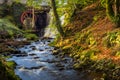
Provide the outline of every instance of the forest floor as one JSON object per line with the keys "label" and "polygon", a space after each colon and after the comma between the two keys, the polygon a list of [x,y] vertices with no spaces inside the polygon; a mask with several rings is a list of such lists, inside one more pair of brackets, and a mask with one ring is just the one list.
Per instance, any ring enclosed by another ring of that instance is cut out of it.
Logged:
{"label": "forest floor", "polygon": [[120,47],[120,42],[119,44],[120,38],[119,40],[120,32],[120,28],[116,28],[114,24],[108,18],[105,13],[105,9],[103,7],[99,6],[99,3],[95,3],[93,4],[88,6],[81,10],[77,9],[75,13],[74,12],[74,16],[72,19],[71,23],[68,24],[64,29],[67,35],[66,36],[64,39],[56,41],[56,46],[62,48],[64,52],[64,54],[67,54],[74,58],[75,62],[74,67],[81,70],[82,69],[86,70],[86,69],[97,72],[101,74],[102,71],[103,75],[103,78],[106,80],[120,80],[119,74],[120,70]]}

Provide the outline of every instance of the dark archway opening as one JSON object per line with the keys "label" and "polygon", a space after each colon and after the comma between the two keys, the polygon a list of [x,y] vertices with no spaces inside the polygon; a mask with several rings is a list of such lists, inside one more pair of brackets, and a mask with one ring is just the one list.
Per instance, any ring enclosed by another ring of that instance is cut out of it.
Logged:
{"label": "dark archway opening", "polygon": [[46,26],[48,25],[48,13],[44,11],[45,12],[39,13],[37,13],[37,19],[35,23],[36,28],[36,32],[38,36],[44,36]]}

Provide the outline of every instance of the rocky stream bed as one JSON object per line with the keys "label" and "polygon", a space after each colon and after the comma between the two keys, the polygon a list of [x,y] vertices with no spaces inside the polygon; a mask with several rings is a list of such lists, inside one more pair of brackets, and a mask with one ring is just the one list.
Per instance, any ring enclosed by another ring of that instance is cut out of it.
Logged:
{"label": "rocky stream bed", "polygon": [[17,65],[14,71],[15,71],[15,74],[19,76],[22,80],[92,80],[92,77],[90,76],[88,76],[88,74],[84,72],[81,72],[74,70],[72,66],[73,66],[73,62],[72,58],[71,58],[67,56],[62,57],[60,53],[56,55],[53,54],[53,52],[57,49],[48,45],[53,39],[49,38],[51,39],[44,39],[34,42],[33,42],[28,45],[29,44],[22,46],[24,47],[18,48],[17,49],[18,53],[16,54],[12,54],[11,52],[11,58],[7,59],[7,61],[14,61]]}

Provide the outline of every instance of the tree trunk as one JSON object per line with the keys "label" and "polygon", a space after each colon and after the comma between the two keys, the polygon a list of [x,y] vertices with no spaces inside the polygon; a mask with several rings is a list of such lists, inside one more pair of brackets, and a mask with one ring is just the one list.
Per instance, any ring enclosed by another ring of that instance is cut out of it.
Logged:
{"label": "tree trunk", "polygon": [[116,23],[116,26],[120,27],[120,15],[119,6],[120,4],[119,3],[120,1],[119,0],[115,0],[115,14],[116,20],[117,18],[115,25]]}
{"label": "tree trunk", "polygon": [[107,15],[110,19],[112,21],[117,25],[115,26],[119,27],[120,25],[120,7],[119,9],[120,5],[119,6],[120,2],[119,0],[106,0],[106,11]]}
{"label": "tree trunk", "polygon": [[112,20],[113,20],[114,16],[114,12],[112,7],[113,5],[113,1],[109,0],[106,0],[106,13],[108,17]]}
{"label": "tree trunk", "polygon": [[56,5],[55,0],[51,0],[51,5],[53,9],[54,17],[55,15],[56,25],[57,29],[61,36],[64,37],[64,33],[62,28],[60,20],[56,9]]}
{"label": "tree trunk", "polygon": [[35,20],[34,15],[35,17],[34,8],[33,6],[32,13],[32,28],[36,27],[35,26]]}

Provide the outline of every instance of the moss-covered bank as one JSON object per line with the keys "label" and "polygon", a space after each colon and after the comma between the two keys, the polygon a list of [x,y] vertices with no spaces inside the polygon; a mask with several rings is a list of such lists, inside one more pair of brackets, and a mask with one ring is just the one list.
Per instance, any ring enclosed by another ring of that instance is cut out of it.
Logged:
{"label": "moss-covered bank", "polygon": [[0,55],[0,79],[3,80],[20,80],[18,76],[17,77],[13,71],[14,71],[14,68],[16,64],[13,62],[6,62],[5,59],[3,59]]}
{"label": "moss-covered bank", "polygon": [[[31,34],[19,29],[14,23],[15,22],[11,22],[13,21],[13,17],[11,16],[5,16],[5,17],[0,19],[0,79],[3,80],[21,80],[15,75],[14,70],[16,64],[12,62],[6,62],[4,58],[1,56],[3,55],[7,56],[12,53],[15,53],[16,54],[20,52],[16,51],[16,48],[21,47],[26,44],[29,44],[30,43],[30,40],[34,40],[38,39],[38,38],[35,34]],[[15,40],[17,38],[26,38],[28,40],[29,40],[29,41],[19,41]]]}

